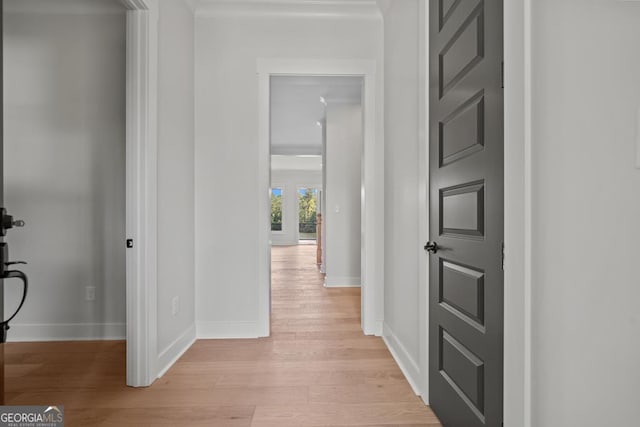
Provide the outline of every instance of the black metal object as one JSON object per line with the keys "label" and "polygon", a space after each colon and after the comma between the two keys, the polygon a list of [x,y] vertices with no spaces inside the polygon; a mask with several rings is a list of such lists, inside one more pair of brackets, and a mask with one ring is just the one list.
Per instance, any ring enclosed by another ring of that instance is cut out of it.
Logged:
{"label": "black metal object", "polygon": [[[10,328],[9,322],[16,316],[23,306],[27,296],[28,288],[28,279],[25,273],[21,271],[15,270],[5,270],[2,275],[2,279],[6,279],[15,278],[21,279],[23,284],[23,294],[20,302],[18,306],[11,316],[7,319],[0,322],[0,326],[1,342],[5,344],[7,337],[7,332]],[[25,264],[25,262],[14,262],[12,263],[6,263],[9,264]]]}
{"label": "black metal object", "polygon": [[13,216],[8,214],[5,208],[0,208],[0,235],[5,236],[7,230],[16,227],[24,227],[25,223],[23,220],[14,220]]}
{"label": "black metal object", "polygon": [[438,252],[438,246],[436,242],[433,242],[429,241],[430,242],[427,242],[423,249],[434,254]]}
{"label": "black metal object", "polygon": [[27,263],[24,261],[5,261],[9,258],[8,249],[8,244],[5,242],[0,242],[0,279],[3,285],[0,289],[3,291],[4,281],[6,279],[11,279],[16,278],[21,280],[23,285],[23,291],[21,300],[16,310],[5,320],[0,321],[0,342],[5,343],[7,338],[7,332],[10,328],[9,323],[16,316],[23,306],[27,297],[28,287],[28,278],[24,272],[17,270],[7,270],[6,268],[12,265],[25,264]]}

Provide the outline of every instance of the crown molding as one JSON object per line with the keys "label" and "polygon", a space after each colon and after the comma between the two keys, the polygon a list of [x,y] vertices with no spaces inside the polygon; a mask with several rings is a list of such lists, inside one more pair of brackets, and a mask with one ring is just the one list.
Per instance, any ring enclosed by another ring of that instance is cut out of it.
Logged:
{"label": "crown molding", "polygon": [[22,14],[45,15],[124,15],[126,12],[126,7],[121,3],[116,0],[4,0],[4,5],[3,12],[6,14]]}
{"label": "crown molding", "polygon": [[201,17],[232,16],[257,16],[300,17],[366,19],[377,19],[381,17],[377,4],[375,0],[248,0],[194,0],[196,16]]}
{"label": "crown molding", "polygon": [[393,3],[392,0],[376,0],[376,2],[381,13],[384,15],[388,12]]}
{"label": "crown molding", "polygon": [[149,10],[149,6],[147,1],[143,0],[120,0],[120,1],[127,10]]}

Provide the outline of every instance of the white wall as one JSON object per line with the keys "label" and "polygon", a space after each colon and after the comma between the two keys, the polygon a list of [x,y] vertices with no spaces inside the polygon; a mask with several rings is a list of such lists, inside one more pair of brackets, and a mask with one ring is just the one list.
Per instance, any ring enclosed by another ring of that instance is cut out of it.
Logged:
{"label": "white wall", "polygon": [[257,237],[260,193],[258,187],[258,82],[256,75],[258,58],[334,58],[379,60],[381,28],[379,19],[300,14],[283,16],[271,15],[256,15],[246,12],[242,14],[198,16],[196,20],[196,205],[196,266],[198,334],[203,337],[238,336],[250,337],[258,334],[259,249],[254,244]]}
{"label": "white wall", "polygon": [[532,2],[533,56],[532,60],[533,94],[532,114],[533,126],[532,161],[533,165],[532,330],[533,426],[567,426],[636,425],[640,417],[640,308],[640,282],[638,269],[640,233],[640,170],[634,168],[636,115],[640,104],[640,4],[598,0],[542,0]]}
{"label": "white wall", "polygon": [[424,267],[425,259],[420,248],[418,207],[419,157],[419,54],[420,14],[417,0],[390,2],[384,14],[385,60],[385,269],[384,335],[410,381],[414,384],[420,384],[419,285],[418,269]]}
{"label": "white wall", "polygon": [[272,245],[297,245],[299,240],[298,222],[299,208],[299,204],[298,189],[305,188],[309,188],[322,189],[322,171],[279,170],[272,170],[271,175],[272,188],[278,187],[283,189],[283,228],[282,232],[272,232],[271,237]]}
{"label": "white wall", "polygon": [[[12,11],[4,15],[5,81],[5,204],[13,215],[26,221],[26,228],[9,231],[10,259],[27,261],[29,265],[21,266],[31,279],[27,303],[11,325],[10,340],[34,340],[101,338],[123,338],[125,331],[125,63],[125,12],[98,14],[88,9],[83,15],[69,14],[59,10],[53,15],[19,11],[24,2],[5,2]],[[12,312],[19,299],[18,283],[6,282],[5,313]],[[96,287],[94,302],[85,300],[85,286]]]}
{"label": "white wall", "polygon": [[[195,340],[194,228],[195,224],[194,169],[194,14],[185,1],[160,1],[158,60],[158,257],[158,290],[157,297],[158,333],[158,367],[161,372]],[[172,314],[173,301],[177,298],[178,311],[177,315]]]}
{"label": "white wall", "polygon": [[325,170],[326,175],[324,228],[325,238],[324,257],[325,287],[360,286],[361,258],[361,192],[362,182],[361,175],[362,165],[363,135],[362,106],[358,104],[335,104],[329,103],[326,109],[326,147]]}

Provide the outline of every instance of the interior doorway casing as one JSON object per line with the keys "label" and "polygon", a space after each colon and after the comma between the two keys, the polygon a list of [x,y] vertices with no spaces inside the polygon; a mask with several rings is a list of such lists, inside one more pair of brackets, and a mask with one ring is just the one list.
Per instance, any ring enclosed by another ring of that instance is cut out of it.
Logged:
{"label": "interior doorway casing", "polygon": [[383,180],[378,181],[383,171],[383,146],[378,141],[376,98],[379,84],[376,74],[376,62],[367,60],[267,59],[259,59],[257,65],[259,92],[259,145],[258,184],[261,194],[258,224],[259,280],[258,313],[260,336],[270,336],[270,287],[271,273],[270,268],[269,217],[270,201],[269,197],[270,175],[270,76],[358,76],[364,79],[363,102],[363,125],[364,135],[361,192],[361,235],[362,331],[368,335],[382,335],[382,329],[382,285],[383,276],[378,268],[382,262],[383,234],[377,226],[383,223]]}
{"label": "interior doorway casing", "polygon": [[157,116],[158,24],[159,12],[158,0],[121,0],[127,10],[126,111],[126,238],[132,240],[132,247],[128,247],[126,258],[126,334],[127,348],[126,353],[127,385],[137,387],[150,385],[156,378],[157,338]]}

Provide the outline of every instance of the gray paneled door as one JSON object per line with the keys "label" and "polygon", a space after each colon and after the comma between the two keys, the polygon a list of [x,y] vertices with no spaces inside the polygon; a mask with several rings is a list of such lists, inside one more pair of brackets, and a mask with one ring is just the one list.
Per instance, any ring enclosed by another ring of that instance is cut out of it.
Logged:
{"label": "gray paneled door", "polygon": [[430,0],[430,235],[432,239],[424,248],[430,251],[429,329],[430,375],[429,394],[430,404],[445,426],[501,426],[503,413],[503,283],[502,260],[503,225],[503,102],[502,75],[503,43],[502,0]]}
{"label": "gray paneled door", "polygon": [[[3,172],[3,137],[4,133],[3,128],[3,108],[4,104],[3,85],[4,78],[3,73],[3,0],[0,0],[0,206],[4,206],[3,191],[4,187]],[[4,342],[0,339],[0,405],[3,405],[5,401],[4,396]],[[4,285],[3,280],[0,275],[0,321],[4,319]],[[5,261],[1,255],[0,258],[0,263]],[[0,235],[0,242],[2,241],[2,237]]]}

